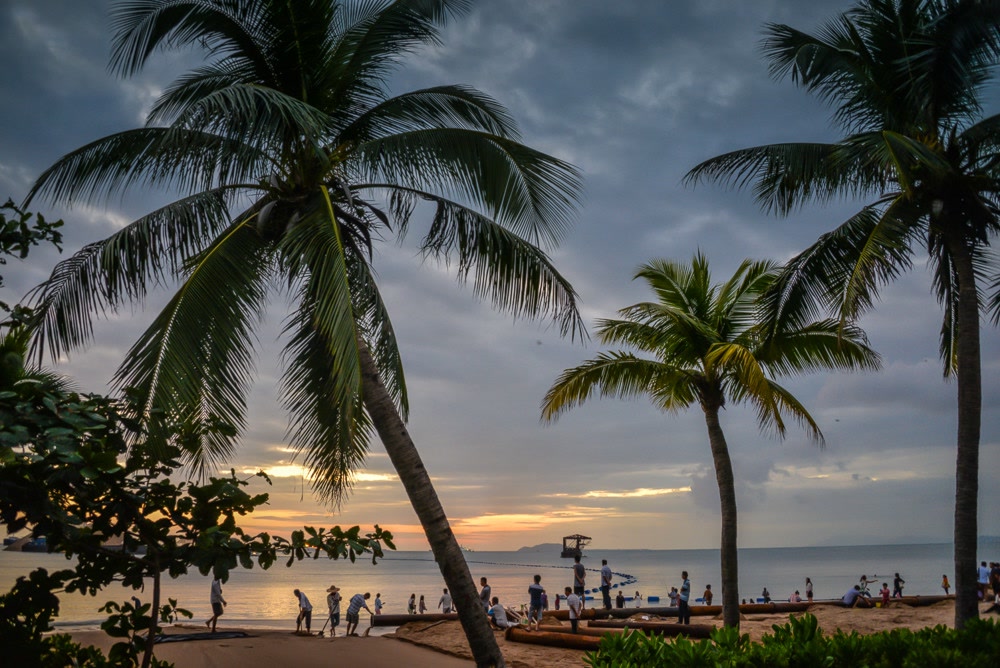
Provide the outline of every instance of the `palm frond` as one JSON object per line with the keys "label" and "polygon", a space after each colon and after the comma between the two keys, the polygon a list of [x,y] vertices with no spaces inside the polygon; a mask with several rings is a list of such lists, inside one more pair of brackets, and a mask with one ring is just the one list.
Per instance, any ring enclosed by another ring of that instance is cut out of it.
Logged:
{"label": "palm frond", "polygon": [[367,141],[418,129],[448,127],[456,127],[479,131],[516,141],[520,140],[519,132],[513,118],[506,109],[490,96],[468,86],[451,85],[412,91],[385,100],[367,110],[338,133],[344,141]]}
{"label": "palm frond", "polygon": [[[577,307],[578,296],[570,283],[560,274],[544,251],[492,219],[462,205],[429,193],[397,188],[383,188],[390,192],[393,216],[400,227],[405,227],[417,200],[432,201],[437,205],[429,229],[421,241],[420,250],[424,255],[447,262],[456,261],[458,280],[467,281],[471,277],[474,294],[481,299],[488,300],[493,306],[518,318],[551,318],[562,334],[587,339],[587,333]],[[366,185],[356,189],[363,190],[378,186]]]}
{"label": "palm frond", "polygon": [[212,54],[238,48],[242,55],[261,62],[263,57],[256,45],[260,34],[267,26],[261,25],[257,3],[233,2],[226,0],[125,0],[112,5],[111,24],[113,36],[109,68],[125,76],[131,76],[142,70],[151,55],[158,49],[175,48],[195,44],[204,45]]}
{"label": "palm frond", "polygon": [[356,188],[376,187],[380,184],[417,190],[476,207],[485,215],[529,242],[546,247],[555,244],[572,223],[580,196],[581,184],[578,170],[567,163],[510,140],[486,133],[458,128],[443,128],[406,132],[370,141],[358,146],[352,156],[352,164],[369,183],[354,184]]}
{"label": "palm frond", "polygon": [[[155,427],[167,428],[174,424],[195,425],[193,442],[187,443],[189,462],[202,475],[232,454],[236,438],[245,426],[246,397],[252,380],[256,342],[253,332],[262,317],[273,270],[270,247],[264,244],[254,228],[243,219],[236,222],[208,248],[188,261],[186,279],[170,301],[130,350],[114,378],[116,389],[128,389],[154,426],[151,440],[172,438],[172,434],[155,433]],[[217,423],[231,425],[236,431],[217,431],[203,428]]]}
{"label": "palm frond", "polygon": [[101,241],[89,244],[69,258],[58,263],[49,278],[30,292],[26,299],[33,309],[36,326],[33,351],[39,360],[47,353],[53,360],[90,342],[93,332],[93,320],[130,302],[142,301],[149,289],[163,282],[167,274],[179,271],[186,258],[202,249],[228,222],[228,211],[225,200],[226,189],[216,189],[178,200],[146,215]]}
{"label": "palm frond", "polygon": [[599,353],[595,359],[587,361],[577,367],[564,371],[545,395],[542,404],[542,420],[555,421],[563,413],[575,406],[581,405],[594,396],[630,399],[650,395],[661,409],[673,411],[686,407],[696,400],[697,395],[692,376],[683,370],[668,367],[653,361],[645,360],[624,352]]}
{"label": "palm frond", "polygon": [[330,327],[322,314],[323,306],[313,297],[314,288],[305,284],[296,311],[285,327],[285,333],[291,335],[283,356],[285,370],[281,380],[282,404],[289,414],[288,442],[293,451],[304,456],[304,462],[314,473],[313,488],[324,499],[338,506],[352,487],[351,475],[364,461],[373,432],[370,420],[364,409],[360,381],[345,389],[345,376],[350,376],[349,361],[335,353],[340,342],[329,338]]}
{"label": "palm frond", "polygon": [[797,209],[807,200],[825,202],[844,195],[855,197],[868,194],[874,186],[868,179],[860,178],[857,166],[837,157],[840,146],[833,144],[803,143],[784,143],[742,149],[717,156],[703,162],[691,169],[684,177],[685,184],[694,185],[703,182],[717,182],[728,188],[741,189],[752,186],[754,198],[765,211],[785,215]]}
{"label": "palm frond", "polygon": [[868,345],[867,337],[863,330],[852,324],[844,324],[831,318],[812,322],[801,328],[774,333],[766,344],[754,352],[756,359],[775,377],[829,369],[848,371],[853,370],[878,370],[881,366],[881,356]]}
{"label": "palm frond", "polygon": [[181,192],[194,193],[215,188],[219,184],[227,184],[233,187],[258,171],[264,156],[253,146],[215,135],[182,128],[141,128],[111,135],[90,143],[64,156],[42,173],[29,192],[26,203],[41,195],[54,203],[70,203],[81,200],[108,200],[124,193],[130,188],[150,188],[163,187]]}
{"label": "palm frond", "polygon": [[354,310],[361,330],[382,381],[404,421],[408,418],[409,407],[402,360],[395,334],[387,307],[382,298],[371,269],[366,262],[359,259],[350,263],[352,294],[354,301]]}

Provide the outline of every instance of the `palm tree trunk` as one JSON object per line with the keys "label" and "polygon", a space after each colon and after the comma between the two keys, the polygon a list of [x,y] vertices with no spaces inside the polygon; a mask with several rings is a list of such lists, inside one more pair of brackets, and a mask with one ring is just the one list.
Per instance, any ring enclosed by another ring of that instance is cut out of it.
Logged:
{"label": "palm tree trunk", "polygon": [[718,413],[719,409],[718,405],[703,406],[719,491],[721,508],[721,560],[723,621],[726,626],[739,628],[738,551],[737,546],[737,509],[733,469],[726,440],[719,421]]}
{"label": "palm tree trunk", "polygon": [[445,582],[457,607],[458,615],[477,666],[484,668],[505,668],[505,663],[479,599],[478,593],[464,556],[451,528],[428,474],[399,414],[378,374],[377,368],[366,345],[359,341],[359,347],[363,382],[364,402],[382,442],[405,488],[411,503],[422,525]]}
{"label": "palm tree trunk", "polygon": [[957,337],[956,343],[958,410],[954,536],[955,628],[962,629],[966,622],[979,617],[976,578],[978,531],[977,517],[979,456],[982,402],[979,308],[975,275],[971,256],[965,242],[957,235],[946,235],[948,248],[958,279],[959,292],[956,317]]}

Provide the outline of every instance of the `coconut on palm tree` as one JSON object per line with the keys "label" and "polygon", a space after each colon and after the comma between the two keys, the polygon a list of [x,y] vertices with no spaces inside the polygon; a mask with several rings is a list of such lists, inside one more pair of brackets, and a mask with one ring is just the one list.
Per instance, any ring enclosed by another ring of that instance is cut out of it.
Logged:
{"label": "coconut on palm tree", "polygon": [[628,398],[648,397],[661,411],[676,412],[697,404],[704,413],[720,497],[722,599],[724,624],[734,627],[739,625],[737,506],[733,468],[719,412],[728,403],[749,405],[755,409],[759,426],[782,437],[786,432],[786,416],[800,423],[811,437],[822,443],[821,429],[805,407],[784,387],[775,382],[775,377],[822,369],[875,369],[879,363],[878,355],[868,347],[864,333],[851,325],[842,330],[834,319],[810,321],[801,313],[774,329],[762,320],[758,300],[773,284],[778,267],[771,262],[745,260],[729,280],[714,286],[707,259],[699,252],[689,265],[660,260],[643,265],[634,276],[647,282],[657,301],[634,304],[619,311],[620,318],[597,321],[597,338],[604,344],[617,344],[629,349],[605,353],[563,372],[545,396],[542,406],[542,419],[553,420],[568,409],[582,404],[595,395]]}
{"label": "coconut on palm tree", "polygon": [[[193,465],[204,469],[230,456],[246,426],[246,397],[253,379],[254,332],[275,292],[289,295],[294,306],[286,320],[281,391],[290,419],[288,440],[314,474],[316,491],[327,501],[341,502],[377,431],[403,483],[454,598],[478,665],[504,665],[494,637],[478,605],[478,593],[426,470],[405,428],[408,402],[396,336],[375,275],[373,248],[381,240],[402,240],[418,220],[426,223],[418,247],[425,256],[454,262],[460,281],[472,283],[474,294],[517,316],[552,317],[564,334],[583,334],[573,288],[555,269],[547,254],[572,222],[581,184],[576,168],[522,144],[514,121],[499,103],[469,86],[447,85],[390,95],[385,82],[402,60],[420,46],[437,41],[444,21],[467,10],[469,0],[398,0],[372,3],[331,0],[128,0],[113,5],[112,67],[125,76],[139,72],[157,49],[199,46],[207,51],[205,63],[176,79],[151,108],[146,126],[101,138],[64,156],[41,176],[30,194],[66,204],[152,187],[179,193],[179,198],[63,261],[32,297],[38,316],[37,351],[56,355],[90,341],[94,317],[142,299],[153,286],[175,278],[181,287],[132,349],[113,379],[119,388],[133,388],[148,414],[163,412],[203,436],[189,452]],[[235,436],[199,425],[234,424]]]}
{"label": "coconut on palm tree", "polygon": [[791,261],[770,300],[777,320],[788,304],[819,303],[847,323],[870,309],[881,287],[911,267],[916,252],[926,250],[933,273],[933,287],[944,311],[940,342],[945,376],[957,376],[958,411],[954,557],[957,628],[978,615],[975,582],[979,453],[982,404],[980,334],[980,307],[990,305],[995,322],[1000,312],[998,266],[988,247],[1000,228],[1000,115],[983,117],[982,105],[1000,62],[1000,2],[971,0],[864,0],[813,36],[785,25],[768,25],[764,50],[774,76],[788,77],[834,106],[834,120],[846,135],[835,143],[776,144],[738,150],[706,161],[689,172],[689,181],[710,180],[741,186],[752,185],[760,204],[785,216],[807,201],[825,202],[844,194],[872,201]]}

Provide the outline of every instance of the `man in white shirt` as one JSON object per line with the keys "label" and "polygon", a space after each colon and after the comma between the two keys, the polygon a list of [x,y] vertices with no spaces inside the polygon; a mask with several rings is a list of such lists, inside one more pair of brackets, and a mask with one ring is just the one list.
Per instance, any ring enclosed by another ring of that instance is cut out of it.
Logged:
{"label": "man in white shirt", "polygon": [[210,627],[212,633],[216,633],[217,618],[223,614],[224,608],[227,604],[222,595],[221,579],[215,578],[211,584],[210,597],[210,602],[213,612],[213,616],[206,623],[206,627]]}
{"label": "man in white shirt", "polygon": [[579,596],[575,594],[572,587],[566,587],[565,590],[567,605],[569,612],[569,619],[572,633],[577,633],[579,620],[582,612],[582,602]]}
{"label": "man in white shirt", "polygon": [[452,608],[452,599],[446,587],[439,601],[438,607],[445,613],[450,613]]}
{"label": "man in white shirt", "polygon": [[514,626],[517,626],[517,623],[508,620],[504,607],[500,605],[498,597],[492,597],[491,602],[492,604],[487,613],[493,623],[497,628],[504,629]]}

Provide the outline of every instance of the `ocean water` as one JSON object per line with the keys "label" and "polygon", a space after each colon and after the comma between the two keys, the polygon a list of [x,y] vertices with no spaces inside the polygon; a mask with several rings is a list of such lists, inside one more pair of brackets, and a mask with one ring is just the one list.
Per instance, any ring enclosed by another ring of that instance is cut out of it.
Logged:
{"label": "ocean water", "polygon": [[[299,587],[314,605],[313,631],[320,629],[326,612],[325,589],[335,583],[346,599],[355,593],[371,592],[370,608],[376,594],[381,592],[385,613],[405,613],[409,594],[424,595],[429,612],[435,612],[445,584],[430,552],[391,552],[374,566],[369,560],[348,561],[306,560],[285,568],[283,561],[268,569],[233,570],[223,590],[228,605],[218,627],[293,628],[298,608],[292,590]],[[864,574],[877,581],[891,583],[896,571],[906,580],[905,595],[941,595],[941,575],[946,574],[953,583],[951,543],[932,544],[740,549],[740,598],[755,599],[766,585],[774,601],[787,599],[796,589],[805,594],[805,577],[811,577],[817,599],[838,598]],[[583,561],[588,570],[588,589],[599,584],[600,559],[607,559],[616,576],[615,583],[631,582],[622,588],[628,598],[638,590],[644,598],[659,595],[664,606],[671,586],[680,586],[682,569],[689,572],[694,596],[699,596],[707,583],[720,595],[719,550],[588,550]],[[572,584],[571,559],[561,559],[558,546],[536,551],[464,553],[477,586],[481,576],[487,577],[494,593],[509,608],[528,602],[527,588],[535,574],[539,574],[552,602],[555,593]],[[113,586],[93,597],[77,594],[63,594],[57,626],[67,629],[96,627],[102,619],[98,609],[108,600],[123,601],[134,595],[147,602],[153,593]],[[194,614],[193,622],[203,622],[210,614],[209,595],[210,577],[193,572],[179,578],[163,580],[163,596],[175,598]],[[7,591],[17,578],[40,566],[54,571],[68,566],[62,555],[0,551],[0,590]],[[1000,554],[983,554],[980,559],[996,559]]]}

